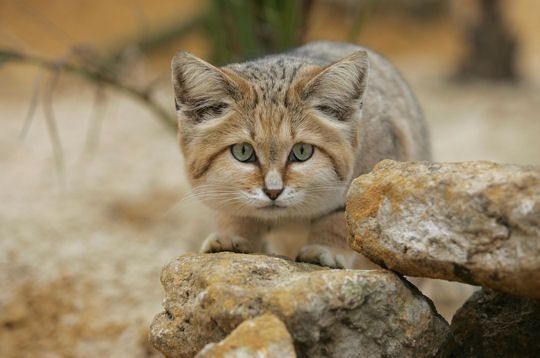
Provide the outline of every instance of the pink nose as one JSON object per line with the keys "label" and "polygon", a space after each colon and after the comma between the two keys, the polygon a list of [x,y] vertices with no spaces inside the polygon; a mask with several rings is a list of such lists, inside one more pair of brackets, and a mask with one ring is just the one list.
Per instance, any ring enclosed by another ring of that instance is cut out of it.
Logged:
{"label": "pink nose", "polygon": [[282,193],[283,189],[272,190],[264,188],[263,191],[271,200],[276,200],[279,196]]}

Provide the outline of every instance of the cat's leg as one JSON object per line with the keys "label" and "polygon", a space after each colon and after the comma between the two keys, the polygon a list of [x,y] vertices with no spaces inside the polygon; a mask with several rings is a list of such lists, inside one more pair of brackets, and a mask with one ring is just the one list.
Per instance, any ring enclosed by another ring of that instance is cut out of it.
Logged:
{"label": "cat's leg", "polygon": [[262,230],[260,224],[251,219],[220,215],[218,218],[218,231],[211,234],[204,241],[200,250],[201,253],[223,252],[224,251],[240,253],[253,253],[261,251],[261,242]]}
{"label": "cat's leg", "polygon": [[312,222],[311,230],[308,239],[308,244],[299,251],[297,258],[298,261],[306,262],[334,268],[349,268],[358,267],[358,263],[361,263],[361,268],[373,267],[373,264],[363,265],[363,261],[367,260],[352,250],[347,243],[347,237],[348,233],[344,211],[338,211],[320,218]]}

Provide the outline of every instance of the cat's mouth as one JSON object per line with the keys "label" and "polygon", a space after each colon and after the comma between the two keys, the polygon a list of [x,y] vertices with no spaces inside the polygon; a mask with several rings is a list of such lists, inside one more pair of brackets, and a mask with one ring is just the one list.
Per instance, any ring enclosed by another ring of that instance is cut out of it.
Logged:
{"label": "cat's mouth", "polygon": [[258,209],[267,210],[273,211],[274,210],[286,209],[288,207],[279,205],[273,203],[268,205],[259,207]]}

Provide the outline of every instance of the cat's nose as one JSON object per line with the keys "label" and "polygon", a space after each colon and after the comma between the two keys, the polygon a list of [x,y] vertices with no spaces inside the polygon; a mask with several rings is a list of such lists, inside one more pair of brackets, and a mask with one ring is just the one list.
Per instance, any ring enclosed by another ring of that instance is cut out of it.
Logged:
{"label": "cat's nose", "polygon": [[279,189],[268,189],[264,188],[263,191],[271,200],[276,200],[283,191],[283,188]]}
{"label": "cat's nose", "polygon": [[264,179],[263,192],[272,200],[276,200],[282,192],[284,188],[282,177],[280,173],[275,169],[271,169],[266,174]]}

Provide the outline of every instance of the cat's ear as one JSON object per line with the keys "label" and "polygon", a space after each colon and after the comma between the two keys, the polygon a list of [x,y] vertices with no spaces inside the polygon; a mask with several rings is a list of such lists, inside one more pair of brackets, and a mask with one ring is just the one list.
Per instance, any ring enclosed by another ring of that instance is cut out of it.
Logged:
{"label": "cat's ear", "polygon": [[368,54],[364,51],[358,51],[326,67],[319,71],[307,82],[303,88],[302,96],[317,110],[335,119],[344,121],[348,119],[353,112],[361,107],[362,99],[366,89],[369,66]]}
{"label": "cat's ear", "polygon": [[183,113],[184,117],[199,122],[209,118],[219,116],[230,106],[232,102],[240,97],[243,89],[247,86],[246,82],[230,71],[220,69],[201,59],[187,52],[178,52],[172,61],[172,79],[175,95],[176,110]]}

